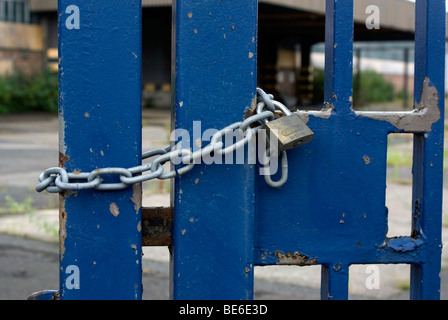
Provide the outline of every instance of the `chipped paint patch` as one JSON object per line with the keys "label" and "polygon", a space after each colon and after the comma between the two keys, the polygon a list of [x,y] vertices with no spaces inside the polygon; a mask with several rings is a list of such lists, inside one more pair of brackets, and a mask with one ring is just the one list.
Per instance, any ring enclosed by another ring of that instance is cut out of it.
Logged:
{"label": "chipped paint patch", "polygon": [[[67,149],[65,143],[65,133],[66,123],[64,119],[64,115],[63,111],[60,111],[58,119],[58,124],[59,142],[58,140],[59,148],[59,152],[63,154],[65,154]],[[60,98],[62,102],[63,100],[63,95],[61,94]],[[62,106],[61,105],[60,110],[63,110]]]}
{"label": "chipped paint patch", "polygon": [[135,183],[137,184],[133,184],[132,189],[133,187],[133,191],[132,195],[131,200],[134,204],[134,209],[138,215],[138,213],[142,206],[142,188],[141,183]]}
{"label": "chipped paint patch", "polygon": [[118,216],[120,212],[119,213],[119,209],[117,205],[115,204],[117,203],[111,203],[110,206],[109,210],[111,214],[115,216],[116,217]]}
{"label": "chipped paint patch", "polygon": [[405,112],[384,112],[362,111],[354,111],[357,116],[369,118],[381,121],[387,121],[400,130],[411,133],[417,133],[428,132],[432,130],[432,125],[441,119],[441,115],[439,107],[439,95],[436,88],[433,86],[429,86],[430,81],[429,78],[425,78],[423,85],[422,93],[420,102],[413,111]]}
{"label": "chipped paint patch", "polygon": [[65,247],[65,241],[67,237],[66,225],[67,219],[67,214],[65,208],[65,198],[63,194],[60,194],[59,197],[59,239],[60,257],[60,261],[63,261],[66,248]]}
{"label": "chipped paint patch", "polygon": [[332,115],[334,110],[334,106],[328,103],[325,103],[324,108],[323,108],[319,111],[315,111],[311,110],[305,111],[297,110],[295,113],[299,114],[304,122],[308,123],[310,115],[314,117],[322,118],[325,119],[329,119]]}
{"label": "chipped paint patch", "polygon": [[286,254],[278,250],[275,253],[276,258],[278,259],[277,264],[280,265],[301,265],[299,266],[316,265],[317,263],[317,258],[311,258],[307,256],[296,251],[294,253],[288,252]]}
{"label": "chipped paint patch", "polygon": [[417,248],[423,244],[424,244],[424,241],[418,238],[414,238],[405,236],[401,236],[401,237],[388,238],[386,243],[389,248],[396,252],[407,252],[415,250]]}
{"label": "chipped paint patch", "polygon": [[364,156],[363,159],[366,165],[370,164],[371,160],[370,157],[366,156]]}

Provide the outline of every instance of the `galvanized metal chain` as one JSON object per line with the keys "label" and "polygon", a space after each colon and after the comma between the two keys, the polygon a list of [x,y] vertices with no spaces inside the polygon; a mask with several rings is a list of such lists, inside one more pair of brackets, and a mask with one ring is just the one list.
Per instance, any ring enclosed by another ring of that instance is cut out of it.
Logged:
{"label": "galvanized metal chain", "polygon": [[[273,96],[267,94],[262,90],[257,88],[257,113],[247,118],[243,121],[234,123],[220,130],[213,135],[209,144],[205,147],[193,152],[188,149],[182,149],[172,150],[171,146],[143,153],[142,160],[155,157],[151,163],[129,168],[123,168],[113,167],[96,169],[90,172],[76,172],[68,173],[64,168],[55,167],[45,170],[38,178],[40,183],[35,187],[38,192],[46,191],[50,193],[61,193],[67,191],[73,191],[89,189],[103,190],[104,191],[125,189],[131,185],[155,179],[170,179],[184,174],[193,169],[196,160],[210,157],[212,153],[219,156],[230,153],[245,146],[258,132],[263,127],[263,123],[274,119],[276,110],[273,101]],[[287,181],[288,167],[286,152],[281,152],[281,158],[282,178],[278,181],[273,181],[270,175],[265,175],[266,183],[272,187],[277,188],[281,186]],[[238,129],[243,139],[225,147],[221,139],[225,134]],[[174,170],[164,172],[164,164],[174,159],[183,165],[173,166]],[[106,183],[101,177],[107,175],[118,175],[121,182]],[[270,151],[269,144],[265,154],[269,157]],[[265,163],[265,168],[269,167],[269,163]]]}

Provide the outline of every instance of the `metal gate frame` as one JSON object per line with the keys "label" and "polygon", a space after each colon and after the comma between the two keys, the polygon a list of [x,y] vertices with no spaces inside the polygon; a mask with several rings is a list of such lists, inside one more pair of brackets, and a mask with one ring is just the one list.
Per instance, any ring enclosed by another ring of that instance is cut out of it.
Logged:
{"label": "metal gate frame", "polygon": [[[253,299],[254,266],[284,264],[322,266],[322,299],[348,299],[349,266],[353,264],[411,263],[411,299],[440,299],[442,185],[444,120],[445,0],[416,0],[415,110],[411,112],[361,112],[352,110],[353,65],[353,1],[326,0],[326,67],[325,94],[326,108],[318,112],[299,112],[315,133],[314,141],[288,153],[290,168],[288,184],[277,190],[266,186],[255,165],[197,165],[189,174],[176,178],[172,192],[174,216],[171,234],[171,295],[173,299]],[[59,0],[60,166],[71,172],[86,172],[105,167],[131,167],[141,164],[141,0],[114,1],[94,0],[79,3],[80,24],[65,24],[75,12],[70,0]],[[257,86],[257,0],[218,1],[176,0],[173,4],[173,129],[181,128],[193,133],[195,121],[201,121],[202,128],[221,128],[242,119],[247,108],[252,108]],[[62,193],[60,197],[60,299],[142,299],[142,230],[141,185],[124,190],[109,192],[86,190]],[[387,134],[405,132],[414,134],[412,230],[409,235],[387,239],[387,210],[385,203]],[[80,273],[80,288],[68,287],[75,266]]]}

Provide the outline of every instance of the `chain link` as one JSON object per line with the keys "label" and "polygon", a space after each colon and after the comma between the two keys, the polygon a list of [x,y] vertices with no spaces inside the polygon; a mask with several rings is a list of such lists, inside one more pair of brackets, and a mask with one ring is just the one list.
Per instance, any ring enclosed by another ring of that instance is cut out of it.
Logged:
{"label": "chain link", "polygon": [[[232,124],[220,130],[213,135],[209,144],[205,147],[193,152],[188,149],[178,149],[172,150],[171,146],[142,153],[142,160],[155,157],[151,163],[129,168],[108,168],[96,169],[89,173],[69,173],[63,168],[55,167],[45,170],[38,178],[40,183],[35,187],[38,192],[46,191],[50,193],[59,193],[70,191],[93,189],[106,191],[111,190],[122,190],[134,184],[156,179],[170,179],[184,174],[192,170],[197,159],[210,157],[212,153],[221,156],[232,152],[245,146],[267,121],[274,120],[276,108],[272,95],[269,95],[257,87],[257,113],[240,122]],[[286,152],[281,152],[281,158],[282,178],[274,183],[270,175],[265,175],[265,180],[268,185],[275,188],[282,186],[286,182],[288,175],[288,166]],[[237,129],[244,138],[224,148],[221,138]],[[164,164],[177,158],[179,165],[172,170],[165,173]],[[101,178],[106,175],[118,175],[121,182],[107,183]],[[268,158],[270,154],[269,147],[266,152]],[[269,163],[265,163],[264,167],[269,167]],[[265,108],[269,110],[263,112]]]}

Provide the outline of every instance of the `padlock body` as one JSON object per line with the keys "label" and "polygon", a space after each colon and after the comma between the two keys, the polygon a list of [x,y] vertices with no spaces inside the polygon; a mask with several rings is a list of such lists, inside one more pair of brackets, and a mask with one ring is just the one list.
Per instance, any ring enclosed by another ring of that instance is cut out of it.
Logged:
{"label": "padlock body", "polygon": [[278,143],[278,151],[285,151],[302,145],[311,141],[314,135],[312,131],[305,123],[299,115],[293,112],[292,114],[269,122],[265,124],[266,132],[272,143],[273,139],[277,139]]}

